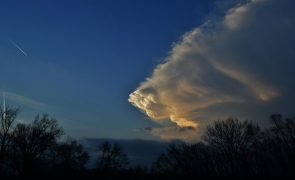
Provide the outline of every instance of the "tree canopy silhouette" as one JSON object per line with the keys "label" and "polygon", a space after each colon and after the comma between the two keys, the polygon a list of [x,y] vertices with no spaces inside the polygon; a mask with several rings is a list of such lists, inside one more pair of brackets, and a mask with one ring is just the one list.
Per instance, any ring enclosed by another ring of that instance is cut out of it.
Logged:
{"label": "tree canopy silhouette", "polygon": [[194,143],[172,143],[167,149],[153,164],[150,169],[139,166],[129,166],[128,158],[121,147],[117,143],[104,142],[98,146],[98,156],[95,170],[85,169],[85,165],[90,157],[79,141],[69,138],[63,139],[64,132],[62,127],[58,125],[58,121],[48,115],[36,116],[35,121],[24,123],[20,123],[16,121],[19,109],[9,107],[4,110],[0,108],[0,177],[57,177],[64,175],[68,177],[76,177],[76,176],[88,178],[109,177],[124,177],[128,178],[133,177],[145,178],[162,177],[176,177],[181,178],[190,176],[194,177],[207,176],[240,176],[257,176],[272,177],[295,176],[295,118],[284,118],[279,114],[273,114],[270,118],[270,127],[262,129],[250,121],[241,121],[236,118],[231,118],[216,121],[207,127],[201,141]]}
{"label": "tree canopy silhouette", "polygon": [[17,108],[11,108],[10,107],[3,109],[1,107],[0,112],[0,155],[0,173],[1,175],[1,171],[5,171],[8,164],[7,165],[8,159],[9,148],[11,141],[11,133],[13,130],[15,122],[15,120],[19,112],[19,109]]}
{"label": "tree canopy silhouette", "polygon": [[10,176],[26,176],[43,175],[50,172],[61,172],[58,170],[84,170],[84,166],[88,160],[89,156],[84,150],[82,145],[75,140],[68,138],[67,141],[61,141],[61,139],[64,134],[63,128],[59,126],[57,120],[48,115],[36,116],[35,120],[30,123],[17,123],[16,120],[19,110],[15,108],[8,108],[0,110],[1,119],[0,130],[0,154],[0,177]]}
{"label": "tree canopy silhouette", "polygon": [[89,155],[85,152],[83,147],[80,143],[75,140],[69,138],[64,142],[60,143],[55,146],[52,153],[53,165],[63,169],[61,170],[83,170],[86,163],[89,159]]}
{"label": "tree canopy silhouette", "polygon": [[170,146],[165,153],[161,155],[153,165],[153,173],[171,176],[176,175],[181,176],[279,176],[294,176],[295,148],[294,140],[295,124],[295,118],[291,119],[289,118],[283,119],[281,115],[276,114],[271,116],[271,127],[263,130],[261,130],[259,126],[255,125],[249,121],[240,121],[234,118],[230,118],[225,120],[219,120],[208,126],[203,137],[203,143],[189,144],[175,144]]}
{"label": "tree canopy silhouette", "polygon": [[121,147],[117,144],[112,144],[107,141],[98,146],[99,154],[97,162],[97,168],[98,170],[106,172],[112,170],[112,171],[116,170],[120,170],[125,169],[129,162],[128,163],[128,158],[126,154],[123,151]]}
{"label": "tree canopy silhouette", "polygon": [[223,121],[217,121],[212,124],[214,125],[209,125],[203,137],[204,141],[216,152],[215,154],[218,159],[218,163],[222,162],[219,168],[222,168],[222,173],[229,174],[246,174],[250,172],[241,172],[245,170],[245,168],[241,166],[245,166],[251,162],[249,162],[251,155],[252,150],[257,142],[259,138],[260,132],[260,128],[249,121],[239,121],[238,119],[230,118]]}
{"label": "tree canopy silhouette", "polygon": [[32,123],[26,124],[21,123],[17,124],[12,134],[12,138],[14,145],[14,153],[17,154],[18,158],[20,162],[19,167],[21,172],[29,172],[36,162],[37,161],[43,158],[50,149],[53,148],[57,141],[64,133],[63,128],[59,127],[57,122],[55,119],[51,118],[47,115],[40,116],[38,115]]}

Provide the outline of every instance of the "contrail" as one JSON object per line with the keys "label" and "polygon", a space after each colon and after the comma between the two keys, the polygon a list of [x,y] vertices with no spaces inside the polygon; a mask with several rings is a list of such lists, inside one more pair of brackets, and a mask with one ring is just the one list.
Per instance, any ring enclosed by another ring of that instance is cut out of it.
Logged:
{"label": "contrail", "polygon": [[14,41],[10,40],[9,40],[13,46],[17,48],[18,50],[22,52],[22,54],[25,54],[23,55],[28,56],[28,54],[23,50],[22,50],[20,46],[15,43]]}

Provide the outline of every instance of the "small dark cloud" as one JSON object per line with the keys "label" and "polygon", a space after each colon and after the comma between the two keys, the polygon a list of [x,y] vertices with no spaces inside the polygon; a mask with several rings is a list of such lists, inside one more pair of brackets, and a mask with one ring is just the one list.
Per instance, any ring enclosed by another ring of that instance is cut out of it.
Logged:
{"label": "small dark cloud", "polygon": [[143,129],[146,131],[152,131],[153,128],[151,127],[147,127]]}

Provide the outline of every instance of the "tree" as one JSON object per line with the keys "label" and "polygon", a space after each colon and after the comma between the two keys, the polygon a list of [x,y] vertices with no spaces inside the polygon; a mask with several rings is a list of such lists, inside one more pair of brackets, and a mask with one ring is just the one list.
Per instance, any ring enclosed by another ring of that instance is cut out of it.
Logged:
{"label": "tree", "polygon": [[128,164],[128,159],[127,155],[123,152],[122,148],[117,144],[112,144],[106,141],[107,142],[102,143],[98,148],[99,150],[99,154],[97,162],[97,166],[98,170],[103,171],[101,172],[116,171],[121,170],[125,168]]}
{"label": "tree", "polygon": [[213,175],[212,168],[210,164],[210,149],[205,144],[201,143],[194,144],[190,145],[188,144],[183,143],[179,144],[171,144],[168,148],[166,152],[159,156],[159,158],[153,163],[152,168],[152,172],[158,174],[172,175],[183,176],[203,176],[208,175],[206,176]]}
{"label": "tree", "polygon": [[3,109],[1,107],[0,114],[0,156],[0,173],[4,165],[5,157],[7,158],[8,156],[8,149],[11,142],[11,134],[15,120],[19,112],[19,109],[15,108],[9,108]]}
{"label": "tree", "polygon": [[227,174],[236,174],[249,173],[247,172],[241,172],[241,170],[248,169],[243,167],[246,166],[250,169],[251,152],[254,148],[259,139],[260,129],[257,125],[253,125],[250,121],[245,121],[241,122],[237,119],[230,118],[224,121],[218,121],[214,122],[213,126],[208,126],[205,133],[203,137],[204,141],[211,147],[213,148],[218,156],[215,157],[219,159],[215,162],[222,162],[222,164],[217,165],[220,172]]}
{"label": "tree", "polygon": [[271,121],[272,126],[270,129],[270,131],[274,134],[278,141],[284,145],[289,151],[293,151],[295,148],[295,118],[289,118],[283,119],[282,115],[278,114],[273,114],[270,119]]}
{"label": "tree", "polygon": [[230,118],[224,121],[216,121],[213,126],[208,126],[204,136],[203,137],[204,140],[209,144],[215,147],[217,147],[221,150],[225,152],[228,152],[233,153],[242,151],[243,149],[251,147],[256,140],[260,132],[260,128],[257,126],[248,121],[241,122],[237,119]]}
{"label": "tree", "polygon": [[50,148],[54,147],[56,145],[57,141],[63,134],[63,128],[59,127],[57,122],[55,119],[51,118],[47,115],[37,116],[33,122],[29,124],[25,124],[19,123],[14,130],[12,140],[13,138],[14,151],[20,162],[19,166],[20,170],[26,173],[26,171],[30,171],[33,165],[44,156],[46,152],[48,152]]}
{"label": "tree", "polygon": [[62,167],[60,168],[63,170],[83,170],[86,163],[88,161],[89,157],[88,153],[85,152],[82,145],[80,144],[75,140],[68,138],[66,141],[58,144],[56,146],[53,150],[52,154],[52,158],[54,166]]}
{"label": "tree", "polygon": [[[294,171],[295,165],[295,118],[286,118],[284,119],[282,115],[278,114],[274,114],[270,116],[271,127],[265,130],[262,135],[263,135],[262,141],[257,148],[257,155],[256,159],[258,159],[260,164],[261,171],[265,172],[265,174],[276,176],[286,175],[291,176],[295,175]],[[277,169],[274,171],[271,169]]]}

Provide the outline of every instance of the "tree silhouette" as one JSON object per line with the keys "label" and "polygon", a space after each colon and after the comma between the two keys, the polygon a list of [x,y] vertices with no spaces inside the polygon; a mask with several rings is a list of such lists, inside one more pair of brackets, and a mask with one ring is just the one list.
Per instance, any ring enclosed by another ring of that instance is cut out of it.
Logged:
{"label": "tree silhouette", "polygon": [[258,166],[259,171],[267,175],[272,176],[281,176],[282,174],[290,176],[295,176],[295,171],[294,173],[295,165],[295,118],[288,118],[284,119],[281,114],[274,114],[270,116],[271,127],[265,130],[262,134],[263,137],[262,140],[257,148],[256,159],[258,160],[257,164],[259,163],[264,165]]}
{"label": "tree silhouette", "polygon": [[282,119],[284,118],[279,114],[273,114],[270,119],[271,119],[272,126],[270,130],[276,137],[278,141],[284,145],[288,150],[293,151],[295,147],[295,118],[291,119],[291,118]]}
{"label": "tree silhouette", "polygon": [[260,128],[257,126],[248,121],[241,122],[236,119],[230,118],[224,121],[218,121],[214,122],[213,126],[208,126],[204,136],[203,137],[204,140],[210,145],[217,148],[225,153],[235,153],[240,152],[250,147],[255,143],[260,132]]}
{"label": "tree silhouette", "polygon": [[210,157],[210,151],[206,145],[202,143],[199,143],[190,145],[182,143],[180,144],[171,144],[168,148],[166,152],[159,156],[159,157],[152,166],[152,172],[157,174],[161,174],[181,176],[185,175],[186,176],[201,176],[208,175],[210,171]]}
{"label": "tree silhouette", "polygon": [[57,166],[58,167],[62,169],[60,170],[83,170],[85,165],[89,158],[89,154],[85,152],[82,145],[80,144],[75,140],[68,138],[66,141],[58,144],[52,149],[52,153],[51,156],[53,163],[52,161],[53,166]]}
{"label": "tree silhouette", "polygon": [[3,109],[1,107],[0,112],[0,155],[0,175],[6,168],[5,162],[8,162],[4,159],[7,158],[8,158],[8,149],[10,145],[11,141],[11,131],[12,131],[15,120],[19,112],[19,109],[17,108],[11,108],[7,107],[9,108]]}
{"label": "tree silhouette", "polygon": [[[260,133],[260,129],[257,125],[253,125],[251,122],[247,121],[240,122],[238,119],[230,118],[223,121],[217,121],[211,126],[209,125],[206,130],[205,134],[203,137],[204,141],[215,151],[216,158],[216,165],[220,167],[216,168],[219,170],[218,174],[223,173],[226,175],[240,175],[249,173],[248,171],[243,173],[243,170],[248,169],[250,170],[251,158],[254,147],[258,141]],[[243,167],[247,165],[247,168]]]}
{"label": "tree silhouette", "polygon": [[273,114],[270,118],[270,126],[262,130],[260,128],[249,121],[242,121],[232,118],[217,121],[207,127],[201,141],[196,143],[172,143],[162,155],[160,155],[149,170],[140,166],[128,166],[128,159],[126,155],[118,144],[113,144],[107,141],[99,145],[98,150],[97,169],[92,171],[84,167],[89,157],[84,150],[82,145],[77,141],[69,138],[65,140],[60,139],[64,133],[55,119],[51,118],[47,115],[39,116],[31,123],[16,123],[15,119],[20,110],[8,107],[5,111],[0,109],[0,177],[43,177],[52,178],[64,176],[71,178],[78,177],[93,178],[102,177],[147,178],[145,179],[155,178],[172,177],[181,178],[190,176],[194,177],[207,176],[255,176],[274,177],[295,176],[295,118],[284,118],[279,114]]}
{"label": "tree silhouette", "polygon": [[260,137],[260,128],[248,121],[244,121],[242,122],[237,119],[231,118],[223,121],[216,121],[212,126],[208,126],[203,138],[206,143],[186,144],[172,144],[163,155],[162,154],[154,164],[152,169],[154,173],[182,176],[214,176],[245,175],[251,173],[253,169],[252,166],[254,162],[252,157]]}
{"label": "tree silhouette", "polygon": [[63,135],[63,128],[59,127],[56,120],[51,118],[47,114],[42,116],[37,116],[33,122],[29,124],[23,124],[19,123],[14,130],[12,140],[13,138],[14,148],[15,154],[17,154],[19,161],[19,168],[22,173],[31,173],[32,167],[44,156],[46,152],[56,144],[58,139]]}
{"label": "tree silhouette", "polygon": [[112,144],[106,141],[107,142],[102,143],[98,148],[99,150],[99,154],[97,162],[97,169],[104,172],[115,171],[125,169],[128,164],[128,159],[127,155],[123,152],[122,148],[117,144]]}

